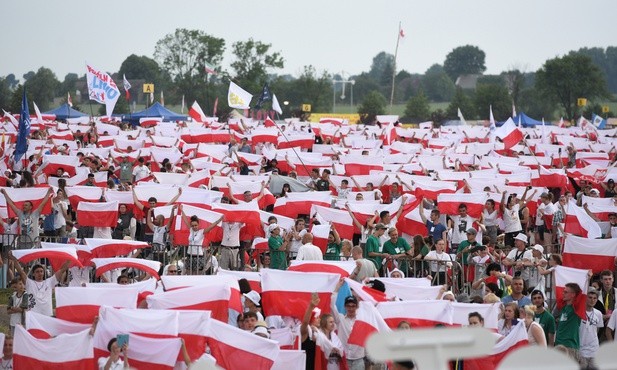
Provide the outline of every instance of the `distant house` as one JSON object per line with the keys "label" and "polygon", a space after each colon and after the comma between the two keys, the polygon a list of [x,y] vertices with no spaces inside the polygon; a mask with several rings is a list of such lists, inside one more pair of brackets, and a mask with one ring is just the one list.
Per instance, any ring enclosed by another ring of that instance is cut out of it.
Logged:
{"label": "distant house", "polygon": [[477,85],[478,79],[483,75],[477,74],[470,74],[466,75],[462,75],[460,76],[456,79],[455,86],[459,87],[464,90],[475,90]]}

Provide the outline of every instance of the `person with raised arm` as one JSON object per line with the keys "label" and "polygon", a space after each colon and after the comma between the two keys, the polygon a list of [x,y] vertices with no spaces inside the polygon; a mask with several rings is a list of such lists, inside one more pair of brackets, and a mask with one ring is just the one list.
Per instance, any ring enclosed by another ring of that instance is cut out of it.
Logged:
{"label": "person with raised arm", "polygon": [[39,218],[43,209],[54,193],[52,188],[49,188],[47,193],[37,208],[34,208],[32,201],[25,201],[20,210],[9,196],[3,187],[0,191],[6,200],[7,206],[11,208],[18,218],[20,231],[20,235],[27,237],[27,240],[20,240],[20,244],[24,243],[24,247],[32,247],[40,232],[39,229]]}
{"label": "person with raised arm", "polygon": [[[182,220],[189,229],[189,234],[187,252],[185,266],[189,266],[192,275],[204,273],[206,269],[206,263],[204,255],[203,246],[205,235],[215,227],[223,220],[223,216],[207,227],[203,229],[200,229],[200,225],[199,218],[195,215],[191,216],[190,220],[183,211],[181,212]],[[212,255],[211,258],[215,258]]]}

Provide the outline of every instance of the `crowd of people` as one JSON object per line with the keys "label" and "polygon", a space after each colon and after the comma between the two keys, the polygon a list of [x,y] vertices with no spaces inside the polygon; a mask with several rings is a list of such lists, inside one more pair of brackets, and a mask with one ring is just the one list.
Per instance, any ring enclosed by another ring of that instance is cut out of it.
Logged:
{"label": "crowd of people", "polygon": [[[3,221],[7,281],[14,292],[8,306],[11,330],[5,339],[5,355],[0,365],[9,364],[14,326],[24,325],[27,311],[53,316],[53,292],[55,286],[83,286],[97,282],[129,284],[153,277],[135,267],[117,268],[95,277],[95,266],[73,266],[68,261],[54,270],[44,261],[26,265],[13,256],[9,249],[41,248],[41,243],[79,244],[88,238],[145,241],[149,247],[116,256],[161,261],[160,275],[213,275],[222,270],[257,272],[267,269],[285,270],[298,261],[355,261],[347,277],[388,295],[379,278],[424,279],[443,287],[436,299],[480,304],[503,303],[496,331],[506,338],[521,321],[527,330],[530,345],[559,347],[586,368],[594,368],[593,359],[601,341],[613,340],[616,325],[614,271],[590,271],[587,293],[587,320],[578,317],[573,306],[583,287],[571,281],[564,287],[562,302],[557,302],[553,276],[556,266],[564,265],[560,254],[570,231],[566,226],[569,208],[579,207],[603,231],[597,238],[617,239],[617,206],[615,184],[615,131],[574,128],[517,129],[525,136],[514,146],[505,147],[503,137],[487,127],[464,127],[429,129],[406,129],[393,122],[384,127],[291,121],[281,124],[244,119],[219,122],[162,123],[150,128],[95,122],[85,126],[46,121],[30,133],[28,154],[16,160],[12,135],[3,136],[3,198],[7,201]],[[231,325],[269,339],[273,330],[292,327],[307,355],[306,368],[348,369],[381,368],[387,365],[372,362],[363,347],[349,343],[360,299],[353,293],[343,298],[343,308],[335,306],[343,279],[333,293],[331,313],[320,313],[318,295],[312,296],[303,319],[267,315],[269,307],[262,307],[259,293],[242,283],[244,312],[229,320]],[[81,202],[107,203],[118,201],[117,222],[114,226],[84,219],[78,208]],[[111,356],[98,364],[105,369],[125,366],[129,348],[109,342]],[[20,189],[49,188],[39,199],[24,199]],[[469,315],[469,326],[483,326],[484,318],[477,311]],[[448,207],[442,195],[463,195],[463,199]],[[412,369],[414,363],[397,363],[389,368]],[[319,210],[325,200],[333,215]],[[227,140],[221,140],[212,131],[227,133]],[[243,218],[234,213],[248,210],[251,216]],[[207,218],[194,208],[207,209]],[[478,195],[479,201],[468,201],[470,195]],[[545,170],[553,177],[544,183]],[[92,197],[91,188],[102,189]],[[411,326],[406,321],[396,327]]]}

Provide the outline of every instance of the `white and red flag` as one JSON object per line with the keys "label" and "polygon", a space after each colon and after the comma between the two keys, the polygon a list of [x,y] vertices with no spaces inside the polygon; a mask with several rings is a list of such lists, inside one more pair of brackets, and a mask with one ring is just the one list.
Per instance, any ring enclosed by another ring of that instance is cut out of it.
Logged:
{"label": "white and red flag", "polygon": [[69,202],[74,209],[78,208],[79,203],[83,202],[98,203],[103,195],[103,189],[97,187],[89,186],[68,186],[64,188],[69,199]]}
{"label": "white and red flag", "polygon": [[450,302],[445,300],[427,300],[425,301],[405,301],[383,302],[378,304],[377,307],[383,318],[390,328],[396,328],[401,321],[406,321],[410,324],[412,328],[421,327],[434,327],[437,325],[447,325],[451,324],[452,318],[450,306]]}
{"label": "white and red flag", "polygon": [[[5,190],[9,198],[13,201],[17,208],[22,209],[24,202],[28,201],[32,202],[33,209],[36,209],[48,196],[48,188],[42,187],[20,188],[16,188],[4,187]],[[47,214],[51,213],[51,201],[47,201],[40,214]],[[11,218],[18,216],[13,212],[12,208],[8,207],[8,216]]]}
{"label": "white and red flag", "polygon": [[21,262],[25,264],[32,261],[45,258],[49,260],[56,272],[66,261],[70,261],[72,266],[83,267],[78,258],[77,251],[74,247],[66,246],[67,247],[46,248],[24,249],[18,249],[12,251],[13,256]]}
{"label": "white and red flag", "polygon": [[240,369],[247,368],[247,364],[250,364],[250,368],[256,370],[270,370],[280,351],[278,343],[275,341],[263,338],[247,331],[242,330],[233,326],[213,320],[210,322],[208,338],[208,343],[211,350],[211,355],[215,358],[218,365],[226,369]]}
{"label": "white and red flag", "polygon": [[[200,285],[167,291],[163,293],[148,296],[146,300],[150,309],[159,310],[206,310],[211,311],[212,318],[226,323],[228,319],[230,305],[230,301],[232,296],[231,288],[227,282],[224,281],[218,284]],[[168,289],[167,285],[165,284],[166,289]]]}
{"label": "white and red flag", "polygon": [[265,127],[257,127],[251,131],[251,141],[254,145],[257,143],[268,143],[277,144],[278,140],[278,135],[279,133],[277,127],[268,127],[268,120],[272,121],[272,125],[274,126],[274,122],[268,117],[264,123]]}
{"label": "white and red flag", "polygon": [[67,92],[67,103],[72,109],[73,105],[72,99],[70,93],[70,92]]}
{"label": "white and red flag", "polygon": [[375,305],[379,303],[388,301],[388,298],[385,293],[372,288],[365,285],[349,278],[345,278],[345,281],[349,287],[354,293],[361,301],[365,301]]}
{"label": "white and red flag", "polygon": [[562,266],[556,266],[554,272],[556,302],[557,300],[557,307],[561,309],[565,306],[565,302],[563,300],[563,291],[567,283],[574,283],[578,284],[582,291],[574,300],[572,304],[576,313],[582,320],[586,320],[586,308],[587,292],[589,284],[589,270],[585,269],[580,269]]}
{"label": "white and red flag", "polygon": [[77,218],[80,226],[105,227],[113,227],[117,226],[118,220],[118,210],[119,204],[115,202],[93,203],[85,202],[79,202],[77,209]]}
{"label": "white and red flag", "polygon": [[463,203],[467,205],[467,213],[474,218],[480,218],[484,208],[485,203],[488,198],[487,193],[483,192],[476,193],[467,193],[439,194],[437,198],[439,212],[448,215],[458,215],[458,211],[459,205]]}
{"label": "white and red flag", "polygon": [[43,156],[43,161],[40,170],[41,171],[48,176],[52,175],[56,175],[57,169],[62,169],[71,176],[75,176],[77,169],[80,165],[79,158],[76,156],[58,155],[54,155],[48,154]]}
{"label": "white and red flag", "polygon": [[376,332],[390,332],[391,330],[388,326],[375,306],[369,302],[361,301],[363,302],[359,302],[358,310],[357,310],[355,323],[354,323],[350,334],[348,343],[357,345],[363,347],[365,346],[366,341],[370,335]]}
{"label": "white and red flag", "polygon": [[348,277],[352,273],[356,266],[355,261],[331,261],[327,260],[319,261],[304,261],[292,260],[290,265],[287,271],[312,272],[321,272],[338,274],[342,277]]}
{"label": "white and red flag", "polygon": [[415,181],[415,195],[418,199],[424,197],[433,200],[437,200],[438,195],[445,193],[455,193],[457,189],[457,183],[450,181],[430,181],[427,177],[427,181]]}
{"label": "white and red flag", "polygon": [[339,210],[314,204],[311,208],[310,215],[317,215],[316,217],[323,223],[327,222],[333,224],[341,238],[351,240],[353,239],[354,229],[353,220],[347,210]]}
{"label": "white and red flag", "polygon": [[261,286],[261,274],[258,272],[247,271],[243,271],[227,270],[219,268],[217,274],[220,275],[230,276],[237,280],[242,279],[246,279],[249,283],[251,289],[259,293],[262,291]]}
{"label": "white and red flag", "polygon": [[313,244],[320,248],[324,256],[327,250],[328,239],[331,231],[331,226],[329,222],[325,224],[318,224],[320,225],[315,224],[311,225],[311,232],[313,236]]}
{"label": "white and red flag", "polygon": [[85,238],[86,245],[90,246],[91,253],[94,258],[105,258],[114,257],[122,255],[127,255],[136,249],[145,248],[149,247],[148,243],[139,241],[107,239],[89,238]]}
{"label": "white and red flag", "polygon": [[593,239],[602,237],[602,232],[600,227],[596,221],[590,216],[587,213],[582,207],[577,207],[575,200],[571,200],[565,207],[565,224],[564,229],[566,233],[572,234],[586,238]]}
{"label": "white and red flag", "polygon": [[[178,336],[183,339],[184,339],[187,352],[191,361],[196,361],[204,354],[207,343],[208,328],[211,320],[209,311],[198,311],[182,310],[180,311],[175,311],[178,315]],[[177,361],[182,363],[184,360],[182,353],[179,353]]]}
{"label": "white and red flag", "polygon": [[320,300],[319,308],[324,312],[330,312],[330,306],[331,296],[340,278],[340,274],[320,273],[311,273],[265,269],[262,272],[262,300],[266,315],[274,315],[289,316],[301,319],[304,315],[310,301],[312,293],[318,293]]}
{"label": "white and red flag", "polygon": [[33,311],[27,311],[25,314],[25,327],[30,334],[36,338],[43,339],[48,339],[63,334],[75,334],[91,328],[92,324],[90,323],[77,323],[47,316]]}
{"label": "white and red flag", "polygon": [[145,272],[157,279],[159,278],[158,272],[161,267],[161,262],[139,258],[116,257],[118,258],[94,258],[91,260],[96,266],[96,277],[100,277],[104,273],[111,270],[122,268],[134,268]]}
{"label": "white and red flag", "polygon": [[517,127],[512,119],[508,117],[508,119],[502,126],[495,129],[495,136],[501,139],[504,145],[505,149],[509,149],[520,142],[524,138],[522,131]]}
{"label": "white and red flag", "polygon": [[310,214],[312,205],[320,205],[326,207],[330,206],[332,200],[331,191],[320,191],[318,192],[295,192],[287,193],[285,197],[281,197],[276,200],[273,212],[276,214],[280,214],[292,218],[297,218],[299,214]]}
{"label": "white and red flag", "polygon": [[123,75],[123,85],[125,92],[125,97],[128,102],[130,99],[130,93],[131,85],[124,74]]}
{"label": "white and red flag", "polygon": [[84,370],[93,370],[97,369],[94,357],[93,344],[93,339],[88,330],[72,334],[62,334],[54,338],[46,339],[38,339],[28,333],[24,327],[17,325],[15,331],[13,353],[13,369],[51,369]]}
{"label": "white and red flag", "polygon": [[617,256],[617,244],[614,239],[590,239],[571,235],[567,235],[565,242],[562,256],[563,260],[563,266],[581,269],[591,269],[594,273],[598,273],[604,270],[613,270]]}
{"label": "white and red flag", "polygon": [[543,166],[539,166],[538,169],[539,173],[539,177],[531,179],[531,185],[537,187],[559,187],[563,189],[567,188],[569,184],[569,181],[567,176],[565,170],[561,169],[547,168]]}
{"label": "white and red flag", "polygon": [[56,318],[78,323],[92,323],[94,318],[99,315],[99,308],[104,305],[120,308],[136,308],[138,292],[138,289],[129,289],[125,287],[116,287],[111,286],[94,288],[88,287],[58,287],[55,289],[56,305]]}
{"label": "white and red flag", "polygon": [[484,357],[465,359],[465,367],[474,370],[493,370],[498,369],[498,366],[507,355],[518,348],[528,345],[528,334],[524,322],[520,321],[511,331],[508,335],[494,345],[490,355]]}
{"label": "white and red flag", "polygon": [[206,116],[197,101],[194,101],[188,112],[188,115],[194,120],[198,122],[202,122],[202,123],[206,121]]}

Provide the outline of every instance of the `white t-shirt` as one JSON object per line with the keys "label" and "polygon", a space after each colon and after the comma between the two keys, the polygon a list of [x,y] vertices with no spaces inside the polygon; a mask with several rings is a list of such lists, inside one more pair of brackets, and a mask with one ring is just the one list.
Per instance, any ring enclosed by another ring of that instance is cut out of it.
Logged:
{"label": "white t-shirt", "polygon": [[614,331],[612,332],[617,332],[617,310],[614,310],[610,317],[606,326],[607,327]]}
{"label": "white t-shirt", "polygon": [[150,170],[146,167],[148,166],[142,165],[144,166],[138,166],[133,169],[133,176],[135,176],[135,181],[138,181],[149,176],[150,174]]}
{"label": "white t-shirt", "polygon": [[483,211],[484,225],[488,227],[489,226],[497,226],[498,213],[496,209],[491,213],[489,213],[485,208]]}
{"label": "white t-shirt", "polygon": [[204,237],[204,229],[200,229],[196,231],[191,228],[189,235],[189,245],[187,251],[188,254],[193,255],[203,255],[203,246],[202,248]]}
{"label": "white t-shirt", "polygon": [[66,220],[62,211],[66,212],[68,208],[67,203],[64,201],[60,201],[57,203],[53,204],[53,209],[56,213],[55,216],[54,225],[54,229],[59,229],[64,226],[66,225]]}
{"label": "white t-shirt", "polygon": [[594,358],[599,348],[598,329],[604,328],[604,324],[601,312],[593,307],[591,311],[586,311],[587,318],[581,322],[579,329],[580,357]]}
{"label": "white t-shirt", "polygon": [[40,282],[28,278],[26,282],[26,292],[33,295],[35,300],[35,306],[30,310],[47,316],[53,316],[52,299],[53,288],[58,284],[55,274],[50,277]]}
{"label": "white t-shirt", "polygon": [[[451,242],[454,244],[460,244],[463,240],[467,240],[466,231],[473,226],[475,219],[469,216],[463,217],[456,215],[450,216],[453,222]],[[478,240],[481,240],[480,236],[476,236]]]}
{"label": "white t-shirt", "polygon": [[504,232],[508,233],[522,230],[521,222],[519,216],[518,212],[520,208],[519,204],[515,204],[511,209],[504,208],[503,216],[504,226]]}
{"label": "white t-shirt", "polygon": [[69,276],[69,282],[68,287],[80,287],[84,284],[90,283],[90,275],[91,267],[87,267],[81,268],[76,266],[69,268],[68,272]]}
{"label": "white t-shirt", "polygon": [[296,240],[294,236],[291,241],[289,250],[294,253],[298,253],[299,249],[303,245],[302,240],[303,236],[307,233],[307,229],[302,229],[298,234],[298,240]]}
{"label": "white t-shirt", "polygon": [[[120,370],[124,368],[124,363],[121,357],[116,362],[112,362],[110,368],[108,369],[113,370]],[[98,359],[98,364],[99,370],[103,370],[109,358],[110,357],[102,357]]]}
{"label": "white t-shirt", "polygon": [[221,245],[229,247],[240,247],[240,231],[244,224],[240,222],[222,222],[223,233]]}
{"label": "white t-shirt", "polygon": [[[22,325],[21,324],[21,319],[22,315],[21,311],[16,313],[11,313],[10,316],[10,320],[9,322],[10,326]],[[22,293],[21,297],[17,297],[17,292],[12,293],[12,306],[8,308],[18,308],[21,306],[24,296]]]}
{"label": "white t-shirt", "polygon": [[446,264],[436,262],[433,260],[444,261],[451,261],[451,256],[445,252],[439,253],[436,252],[438,251],[432,250],[425,256],[425,260],[430,261],[430,267],[432,272],[446,272]]}
{"label": "white t-shirt", "polygon": [[303,245],[299,248],[296,260],[323,260],[323,255],[320,248],[311,243],[308,243]]}

